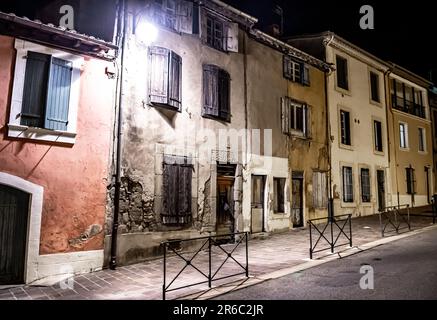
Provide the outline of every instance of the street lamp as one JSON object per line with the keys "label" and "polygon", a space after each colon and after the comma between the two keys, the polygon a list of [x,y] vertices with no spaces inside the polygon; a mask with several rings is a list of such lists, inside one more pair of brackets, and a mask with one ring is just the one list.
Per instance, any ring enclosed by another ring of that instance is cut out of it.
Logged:
{"label": "street lamp", "polygon": [[157,38],[158,34],[158,30],[155,25],[147,21],[139,21],[135,28],[134,33],[138,38],[140,41],[147,45],[148,45],[154,42]]}

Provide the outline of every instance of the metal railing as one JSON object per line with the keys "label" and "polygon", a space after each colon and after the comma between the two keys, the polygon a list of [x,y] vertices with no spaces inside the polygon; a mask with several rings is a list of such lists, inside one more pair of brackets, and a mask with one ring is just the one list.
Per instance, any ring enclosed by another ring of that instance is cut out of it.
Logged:
{"label": "metal railing", "polygon": [[[410,218],[409,205],[402,205],[386,207],[378,213],[379,215],[380,224],[381,232],[381,236],[384,237],[386,233],[395,231],[397,233],[402,230],[405,229],[411,230]],[[401,212],[402,208],[406,208],[407,214],[402,214]]]}
{"label": "metal railing", "polygon": [[[342,215],[308,220],[309,229],[310,237],[310,247],[309,251],[310,255],[310,259],[313,259],[313,254],[321,251],[331,250],[331,253],[334,253],[334,249],[338,247],[347,245],[352,246],[352,226],[351,221],[352,217],[351,213],[346,215]],[[324,247],[316,250],[317,246],[319,245],[321,240],[325,240],[321,242],[325,242],[329,245]],[[314,243],[313,241],[313,228],[318,234],[318,238]],[[347,239],[347,242],[338,244],[338,242],[342,235]],[[328,221],[324,224],[315,224],[316,221],[326,220]],[[348,224],[349,228],[349,233],[345,232],[345,228]],[[341,219],[345,217],[345,219]]]}
{"label": "metal railing", "polygon": [[[248,240],[249,232],[240,232],[221,235],[209,236],[193,238],[181,240],[172,240],[161,242],[161,246],[164,246],[163,265],[163,277],[162,296],[164,301],[166,298],[166,293],[177,290],[208,283],[210,289],[213,283],[211,282],[245,274],[244,275],[249,278],[248,249]],[[188,267],[189,265],[196,270],[206,280],[173,288],[170,288],[176,280]],[[169,249],[175,256],[184,261],[184,265],[177,274],[171,281],[167,283],[167,253]],[[173,245],[190,241],[199,241],[203,242],[199,249],[192,253],[190,258],[185,258]],[[244,271],[220,277],[216,277],[218,273],[229,259],[231,259]],[[198,256],[201,251],[207,251],[208,257],[208,271],[204,272],[193,263],[193,260]],[[213,261],[212,246],[219,248],[222,252],[226,254],[226,259],[220,264],[216,270],[213,270],[212,261]],[[236,236],[241,236],[231,251],[228,251],[222,247],[222,243],[216,240],[222,238],[229,237],[234,240]],[[245,241],[245,266],[236,259],[233,255],[236,249]]]}
{"label": "metal railing", "polygon": [[[410,217],[430,218],[432,218],[432,223],[435,224],[437,219],[437,203],[436,198],[437,200],[437,195],[434,195],[432,200],[431,201],[431,207],[432,209],[431,214],[422,214],[424,213],[412,214],[410,212]],[[429,211],[425,211],[425,213],[429,213]]]}

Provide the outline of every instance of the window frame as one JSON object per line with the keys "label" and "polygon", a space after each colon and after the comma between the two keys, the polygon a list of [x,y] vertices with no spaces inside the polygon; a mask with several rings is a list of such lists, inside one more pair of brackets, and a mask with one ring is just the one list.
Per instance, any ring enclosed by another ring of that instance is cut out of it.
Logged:
{"label": "window frame", "polygon": [[[371,188],[372,183],[371,180],[371,173],[370,168],[366,167],[361,167],[360,170],[360,184],[361,202],[367,204],[371,202],[372,195]],[[363,178],[363,172],[367,172],[367,178],[368,180],[366,185],[365,182]]]}
{"label": "window frame", "polygon": [[[347,148],[351,148],[352,146],[352,134],[351,115],[351,111],[348,110],[342,107],[339,110],[339,121],[340,123],[339,128],[340,140],[339,138],[340,145]],[[348,120],[347,124],[349,124],[343,128],[343,123],[346,124],[346,123],[347,122],[343,121],[342,113],[346,114],[347,112],[348,116]],[[345,140],[344,140],[343,136],[348,137],[347,141]]]}
{"label": "window frame", "polygon": [[416,194],[416,189],[415,191],[416,185],[415,172],[415,168],[414,168],[410,166],[405,168],[406,178],[406,193],[410,195],[412,195]]}
{"label": "window frame", "polygon": [[[286,178],[282,177],[273,177],[273,193],[274,198],[273,203],[273,212],[276,214],[285,214],[285,202],[286,196],[285,198],[286,190],[285,192],[286,186]],[[278,196],[282,193],[282,198]],[[283,183],[282,188],[281,186],[281,182]],[[277,191],[280,190],[280,192]]]}
{"label": "window frame", "polygon": [[[335,75],[336,73],[336,78],[335,85],[336,89],[344,93],[350,94],[349,64],[349,60],[346,57],[339,54],[335,54],[335,60],[336,70]],[[345,69],[343,73],[343,76],[345,76],[345,83],[346,87],[342,87],[340,84],[339,69],[338,64],[339,66],[339,60],[343,60],[345,62],[344,67],[345,65]]]}
{"label": "window frame", "polygon": [[[380,105],[381,104],[380,76],[378,72],[371,70],[369,72],[369,77],[370,97],[370,101],[374,104]],[[373,79],[372,76],[376,77],[376,85],[375,83],[376,94],[374,91],[374,86],[372,80]],[[374,99],[374,94],[375,94],[377,99]]]}
{"label": "window frame", "polygon": [[[408,123],[404,122],[399,122],[399,127],[398,125],[399,133],[399,147],[401,150],[405,150],[408,151],[409,149],[409,138],[408,127]],[[402,132],[401,130],[401,126],[402,127],[404,128]],[[402,133],[404,134],[403,139],[402,138]],[[404,140],[404,144],[402,143]]]}
{"label": "window frame", "polygon": [[[426,133],[426,129],[423,127],[418,127],[418,131],[419,135],[418,140],[418,152],[421,153],[427,153],[427,148]],[[421,148],[422,146],[422,150]]]}
{"label": "window frame", "polygon": [[302,62],[295,60],[287,55],[283,55],[283,77],[293,82],[298,83],[304,86],[310,86],[310,70],[309,66]]}
{"label": "window frame", "polygon": [[[341,166],[342,170],[342,202],[347,204],[354,203],[354,186],[353,167],[350,165],[343,165]],[[346,184],[346,169],[350,169],[350,175],[351,179],[350,184]],[[350,185],[350,190],[348,190],[352,192],[346,192],[346,187]],[[349,193],[351,198],[346,198],[347,195],[349,195]]]}
{"label": "window frame", "polygon": [[[202,67],[202,95],[201,114],[203,118],[212,119],[223,121],[230,123],[232,115],[231,112],[231,77],[229,73],[224,69],[216,65],[210,64],[204,64]],[[208,76],[213,76],[213,84],[216,84],[216,88],[210,89],[215,91],[210,94],[215,96],[216,101],[217,105],[217,111],[214,110],[214,101],[212,107],[213,111],[207,111],[212,108],[208,106],[206,102],[208,92],[206,91],[207,85],[207,73],[212,73]],[[222,92],[219,90],[225,90],[222,88],[227,88],[227,92]]]}
{"label": "window frame", "polygon": [[[384,152],[384,144],[383,123],[381,120],[377,119],[372,119],[373,125],[373,134],[374,140],[373,138],[374,146],[374,151],[378,154],[383,154]],[[377,123],[379,123],[379,135],[378,137]]]}
{"label": "window frame", "polygon": [[[8,124],[8,137],[22,139],[28,139],[49,142],[72,144],[76,143],[79,101],[80,99],[80,91],[81,69],[84,62],[84,58],[80,56],[27,41],[19,39],[15,39],[16,58],[13,79],[13,83],[10,113]],[[21,124],[21,117],[26,66],[27,60],[25,59],[28,51],[31,51],[52,56],[52,57],[68,61],[72,63],[72,69],[68,115],[67,131],[25,126]]]}

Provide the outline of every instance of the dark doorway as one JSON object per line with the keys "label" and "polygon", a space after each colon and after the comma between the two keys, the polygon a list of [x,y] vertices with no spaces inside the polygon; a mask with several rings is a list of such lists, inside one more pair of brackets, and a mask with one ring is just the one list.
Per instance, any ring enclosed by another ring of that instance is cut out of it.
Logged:
{"label": "dark doorway", "polygon": [[384,210],[386,206],[385,197],[385,174],[384,170],[377,170],[377,187],[378,207],[378,211],[380,211],[380,212]]}
{"label": "dark doorway", "polygon": [[252,190],[251,213],[251,233],[265,232],[264,203],[265,180],[265,176],[259,175],[252,175]]}
{"label": "dark doorway", "polygon": [[[234,213],[234,186],[236,169],[236,165],[217,165],[217,208],[216,231],[218,235],[225,234],[230,234],[234,233],[235,218]],[[230,240],[233,238],[232,236]]]}
{"label": "dark doorway", "polygon": [[291,216],[293,227],[304,227],[303,200],[303,172],[293,172],[292,177],[292,197],[291,212]]}
{"label": "dark doorway", "polygon": [[24,272],[25,262],[26,240],[29,205],[29,194],[8,186],[0,185],[0,284],[15,284],[24,283]]}

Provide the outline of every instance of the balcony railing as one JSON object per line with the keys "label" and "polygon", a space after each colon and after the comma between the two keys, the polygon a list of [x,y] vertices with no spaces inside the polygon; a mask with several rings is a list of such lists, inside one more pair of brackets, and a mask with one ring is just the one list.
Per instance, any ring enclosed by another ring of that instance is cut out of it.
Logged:
{"label": "balcony railing", "polygon": [[422,118],[426,118],[426,116],[425,107],[412,101],[407,100],[397,96],[396,94],[392,94],[392,107],[397,110],[411,114]]}

